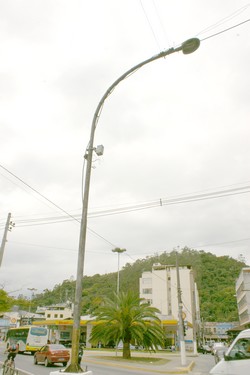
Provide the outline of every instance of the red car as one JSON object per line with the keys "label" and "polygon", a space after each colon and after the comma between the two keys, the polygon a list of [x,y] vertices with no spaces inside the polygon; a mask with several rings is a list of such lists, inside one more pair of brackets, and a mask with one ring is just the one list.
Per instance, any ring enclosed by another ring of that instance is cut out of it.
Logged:
{"label": "red car", "polygon": [[65,367],[70,358],[70,353],[68,349],[63,345],[59,344],[47,344],[34,354],[34,364],[38,364],[40,362],[44,363],[46,367],[47,367],[52,364],[57,363],[62,363]]}

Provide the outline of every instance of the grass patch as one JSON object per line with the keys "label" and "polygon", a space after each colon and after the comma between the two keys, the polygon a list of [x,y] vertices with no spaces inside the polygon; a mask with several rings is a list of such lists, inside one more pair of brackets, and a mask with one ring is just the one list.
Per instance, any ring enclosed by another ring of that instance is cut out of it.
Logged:
{"label": "grass patch", "polygon": [[161,365],[165,364],[169,362],[169,360],[164,358],[150,357],[143,356],[143,357],[136,356],[129,359],[124,359],[123,357],[117,356],[106,356],[102,355],[104,356],[98,356],[99,360],[101,358],[105,360],[114,361],[122,363],[122,362],[137,363],[152,364],[157,365]]}

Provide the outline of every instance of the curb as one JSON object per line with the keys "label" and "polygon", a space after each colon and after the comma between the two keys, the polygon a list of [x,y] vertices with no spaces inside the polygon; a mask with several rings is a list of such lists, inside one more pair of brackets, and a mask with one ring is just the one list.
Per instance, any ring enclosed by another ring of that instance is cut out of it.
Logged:
{"label": "curb", "polygon": [[166,369],[158,370],[154,368],[147,367],[147,368],[143,367],[139,367],[131,365],[129,365],[118,363],[114,363],[107,361],[102,361],[90,359],[85,359],[84,362],[89,363],[101,365],[109,367],[117,367],[127,369],[132,369],[136,371],[151,372],[152,374],[152,372],[160,374],[186,374],[190,372],[193,368],[195,364],[194,360],[186,367],[176,367],[173,369]]}

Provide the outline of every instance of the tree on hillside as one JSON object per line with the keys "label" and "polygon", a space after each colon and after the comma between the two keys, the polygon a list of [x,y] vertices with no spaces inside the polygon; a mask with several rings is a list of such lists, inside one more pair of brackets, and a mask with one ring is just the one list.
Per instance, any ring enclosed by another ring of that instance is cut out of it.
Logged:
{"label": "tree on hillside", "polygon": [[107,298],[102,306],[99,307],[95,312],[96,320],[97,324],[93,328],[90,340],[91,343],[96,344],[101,341],[104,345],[113,340],[117,345],[121,340],[123,344],[123,358],[127,359],[131,358],[130,344],[143,345],[146,350],[155,350],[158,346],[162,346],[164,341],[165,335],[163,330],[160,325],[160,320],[156,314],[159,310],[151,306],[132,292],[123,292],[115,295],[113,300]]}
{"label": "tree on hillside", "polygon": [[[201,251],[184,247],[179,253],[179,266],[185,266],[190,265],[193,270],[199,293],[201,314],[202,318],[207,321],[218,321],[222,322],[238,320],[238,314],[236,300],[234,296],[235,292],[235,282],[241,271],[242,267],[246,267],[245,263],[227,256],[222,256],[218,257],[210,252]],[[103,304],[103,298],[111,298],[116,289],[117,271],[109,274],[88,276],[83,276],[82,310],[80,315],[90,314],[95,315],[96,308]],[[164,265],[175,265],[176,252],[174,250],[170,252],[156,253],[143,259],[139,259],[132,263],[128,263],[120,270],[120,291],[132,291],[139,297],[139,279],[143,272],[152,270],[153,263],[160,263]],[[35,311],[36,306],[42,306],[69,301],[73,302],[75,286],[75,281],[71,279],[69,280],[64,280],[61,285],[56,285],[51,291],[47,289],[44,293],[35,296],[32,302],[32,311]]]}
{"label": "tree on hillside", "polygon": [[6,292],[2,289],[0,289],[0,312],[6,312],[10,310],[14,302],[14,300],[13,298],[8,296],[7,292]]}

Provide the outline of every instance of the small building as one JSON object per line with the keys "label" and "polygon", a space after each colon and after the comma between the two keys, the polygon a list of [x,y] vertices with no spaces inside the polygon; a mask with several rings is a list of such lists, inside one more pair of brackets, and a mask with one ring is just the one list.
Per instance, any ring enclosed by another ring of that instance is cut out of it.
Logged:
{"label": "small building", "polygon": [[211,344],[215,342],[227,342],[231,340],[231,336],[229,332],[235,329],[239,324],[239,322],[204,322],[202,325],[202,342],[206,343]]}
{"label": "small building", "polygon": [[44,318],[50,320],[52,319],[59,320],[71,319],[73,316],[73,309],[71,304],[69,303],[60,303],[62,304],[49,305],[51,306],[43,307],[38,307],[36,312],[43,315]]}

